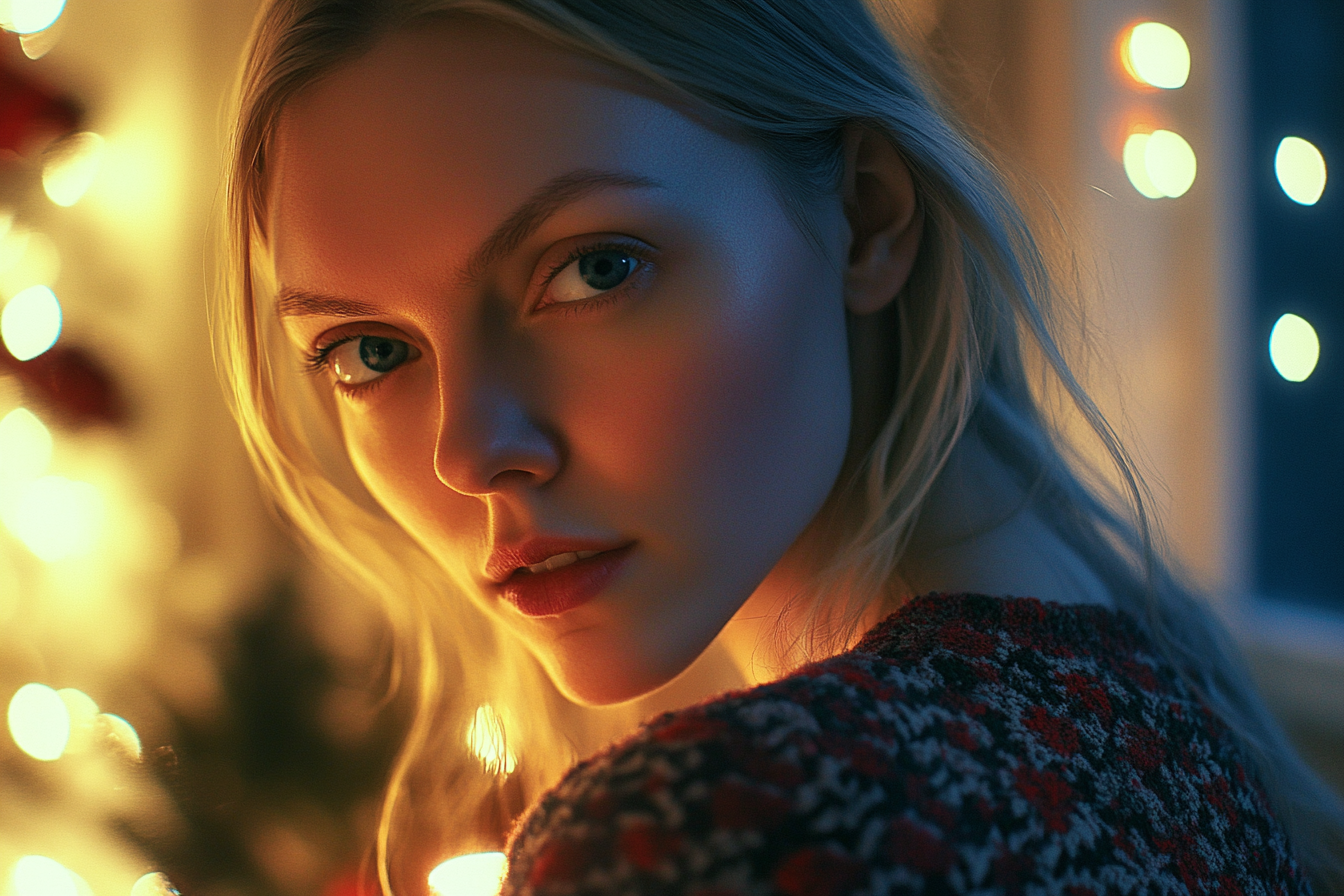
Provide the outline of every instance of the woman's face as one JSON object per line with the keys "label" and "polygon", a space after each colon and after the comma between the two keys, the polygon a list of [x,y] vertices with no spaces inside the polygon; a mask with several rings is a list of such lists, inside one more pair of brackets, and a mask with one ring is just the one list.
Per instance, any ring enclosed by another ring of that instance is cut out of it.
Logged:
{"label": "woman's face", "polygon": [[279,289],[277,308],[288,334],[333,391],[347,450],[357,471],[381,505],[541,660],[567,695],[593,704],[627,700],[667,683],[699,655],[807,529],[836,481],[850,432],[850,396],[842,282],[846,231],[840,201],[819,204],[814,215],[830,246],[817,250],[789,220],[758,153],[653,96],[628,77],[504,26],[463,18],[397,34],[301,94],[284,112],[273,154],[270,223]]}

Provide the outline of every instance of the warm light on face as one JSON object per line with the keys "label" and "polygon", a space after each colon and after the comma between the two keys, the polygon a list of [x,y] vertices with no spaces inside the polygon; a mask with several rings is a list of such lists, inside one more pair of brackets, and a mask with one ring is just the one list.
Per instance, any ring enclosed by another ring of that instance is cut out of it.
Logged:
{"label": "warm light on face", "polygon": [[57,476],[45,476],[21,487],[10,501],[1,510],[5,524],[35,555],[48,562],[85,555],[94,547],[101,533],[105,512],[102,495],[94,485]]}
{"label": "warm light on face", "polygon": [[508,748],[505,730],[502,718],[492,706],[485,704],[477,709],[467,735],[467,746],[482,763],[489,774],[509,774],[513,772],[517,763],[516,757]]}
{"label": "warm light on face", "polygon": [[1274,165],[1277,179],[1285,194],[1296,203],[1303,205],[1314,205],[1320,198],[1326,185],[1327,169],[1323,155],[1315,145],[1301,137],[1289,136],[1281,141],[1276,152]]}
{"label": "warm light on face", "polygon": [[0,484],[29,482],[38,478],[46,472],[52,458],[53,442],[48,429],[31,411],[21,407],[11,411],[0,420]]}
{"label": "warm light on face", "polygon": [[[8,30],[21,34],[29,34],[45,30],[53,25],[63,12],[66,0],[10,0],[6,2],[0,1],[0,17],[6,22],[5,26]],[[3,7],[7,7],[7,15],[3,14]]]}
{"label": "warm light on face", "polygon": [[1271,360],[1277,372],[1286,380],[1293,382],[1304,382],[1313,372],[1319,359],[1320,351],[1319,340],[1315,330],[1309,322],[1297,315],[1289,313],[1281,316],[1270,332],[1269,349]]}
{"label": "warm light on face", "polygon": [[1196,177],[1197,161],[1192,148],[1180,135],[1168,130],[1159,129],[1149,133],[1136,132],[1127,137],[1122,156],[1125,172],[1135,189],[1147,198],[1178,198],[1189,190]]}
{"label": "warm light on face", "polygon": [[54,345],[60,334],[62,322],[61,306],[52,290],[45,286],[33,286],[14,296],[5,306],[0,316],[0,335],[7,350],[20,361],[27,361],[42,354]]}
{"label": "warm light on face", "polygon": [[71,720],[67,705],[56,691],[45,685],[30,683],[20,688],[11,699],[8,710],[8,722],[11,735],[19,748],[32,757],[44,761],[54,761],[64,753],[71,735]]}
{"label": "warm light on face", "polygon": [[1128,73],[1140,83],[1163,89],[1175,89],[1184,86],[1189,76],[1191,59],[1188,46],[1179,32],[1169,26],[1155,22],[1144,22],[1132,27],[1122,44],[1122,61]]}
{"label": "warm light on face", "polygon": [[437,896],[494,896],[499,893],[507,866],[505,854],[498,852],[484,852],[455,857],[440,864],[431,871],[428,878],[429,889]]}
{"label": "warm light on face", "polygon": [[42,176],[43,187],[46,194],[55,204],[66,207],[75,204],[90,187],[100,168],[104,142],[103,137],[91,132],[81,132],[61,140],[45,154]]}

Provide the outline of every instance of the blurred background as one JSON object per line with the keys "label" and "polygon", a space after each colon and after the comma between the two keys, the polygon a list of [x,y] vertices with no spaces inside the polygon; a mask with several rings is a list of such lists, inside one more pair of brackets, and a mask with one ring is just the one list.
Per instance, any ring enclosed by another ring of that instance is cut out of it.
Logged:
{"label": "blurred background", "polygon": [[[306,560],[266,512],[215,380],[206,325],[226,96],[257,0],[0,0],[0,482],[0,693],[9,726],[0,736],[0,886],[8,896],[152,896],[180,890],[222,896],[351,893],[372,834],[379,792],[405,713],[387,694],[388,643],[377,615]],[[1344,792],[1344,243],[1344,200],[1333,170],[1344,158],[1344,4],[1326,0],[881,0],[901,4],[955,105],[1055,213],[1078,251],[1077,281],[1090,338],[1080,371],[1154,486],[1171,549],[1236,634],[1266,695],[1309,760]]]}

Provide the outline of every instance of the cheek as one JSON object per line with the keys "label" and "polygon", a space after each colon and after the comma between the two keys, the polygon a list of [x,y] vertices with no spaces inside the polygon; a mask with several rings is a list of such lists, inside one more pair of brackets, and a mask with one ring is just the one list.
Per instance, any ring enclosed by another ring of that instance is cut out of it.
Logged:
{"label": "cheek", "polygon": [[460,549],[485,529],[480,501],[460,495],[442,486],[435,473],[433,464],[436,435],[433,425],[434,414],[426,413],[422,395],[402,384],[389,383],[366,402],[350,402],[338,396],[339,415],[347,452],[361,481],[386,512],[441,563],[463,555]]}
{"label": "cheek", "polygon": [[575,450],[575,458],[590,457],[607,481],[699,555],[756,538],[786,547],[811,518],[834,482],[848,440],[849,410],[848,364],[842,300],[815,287],[828,283],[827,273],[806,249],[794,255],[775,255],[775,263],[739,270],[730,286],[720,292],[689,283],[676,302],[688,311],[655,322],[653,338],[633,340],[640,348],[612,361],[601,390],[592,393],[591,425],[574,429],[597,436]]}

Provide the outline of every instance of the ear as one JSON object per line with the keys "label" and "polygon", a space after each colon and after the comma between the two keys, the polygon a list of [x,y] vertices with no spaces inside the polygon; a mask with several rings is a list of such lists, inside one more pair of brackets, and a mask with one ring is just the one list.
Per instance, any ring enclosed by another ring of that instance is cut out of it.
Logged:
{"label": "ear", "polygon": [[844,173],[842,183],[843,206],[851,234],[845,282],[846,307],[858,316],[873,313],[888,305],[904,285],[913,267],[921,239],[923,216],[917,205],[913,179],[904,159],[887,137],[869,126],[851,122],[843,130]]}

